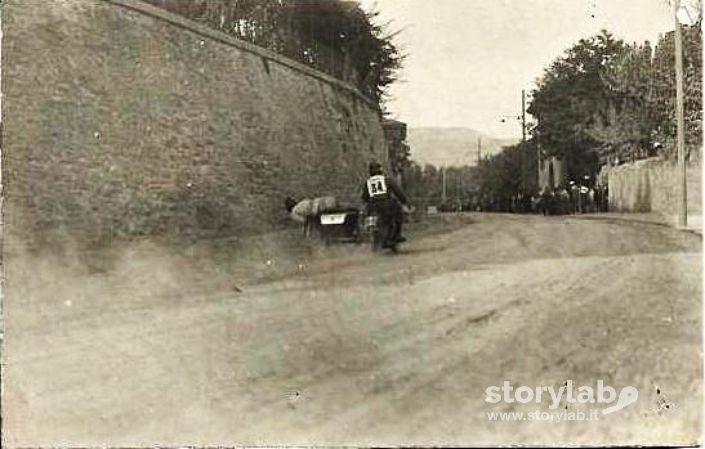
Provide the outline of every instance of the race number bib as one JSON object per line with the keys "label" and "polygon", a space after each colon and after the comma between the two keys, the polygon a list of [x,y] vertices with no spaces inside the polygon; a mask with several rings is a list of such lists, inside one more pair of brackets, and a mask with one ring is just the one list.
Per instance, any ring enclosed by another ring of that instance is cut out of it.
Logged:
{"label": "race number bib", "polygon": [[371,176],[367,181],[367,187],[368,193],[370,197],[374,197],[388,194],[387,193],[387,187],[385,177],[382,175]]}

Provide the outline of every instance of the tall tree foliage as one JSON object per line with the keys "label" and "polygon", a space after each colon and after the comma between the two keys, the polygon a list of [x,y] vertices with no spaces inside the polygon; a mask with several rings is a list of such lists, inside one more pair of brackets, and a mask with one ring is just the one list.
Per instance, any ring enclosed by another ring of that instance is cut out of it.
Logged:
{"label": "tall tree foliage", "polygon": [[[610,117],[593,130],[593,135],[609,147],[611,154],[622,160],[654,154],[657,145],[666,157],[675,157],[676,120],[675,111],[675,100],[676,94],[673,32],[661,37],[653,52],[648,42],[642,45],[633,44],[610,65],[603,79],[611,94],[611,102],[608,110]],[[700,25],[683,28],[684,87],[686,138],[686,146],[695,157],[699,153],[693,150],[701,146],[702,118],[702,36]]]}
{"label": "tall tree foliage", "polygon": [[[692,158],[700,157],[698,149],[702,144],[702,35],[701,22],[699,21],[693,26],[683,28],[684,102],[684,113],[686,137],[686,147]],[[661,142],[665,142],[668,157],[675,157],[676,119],[675,108],[676,93],[675,78],[674,47],[674,37],[672,32],[663,36],[659,41],[654,53],[651,76],[656,113],[660,119],[657,130],[657,137]]]}
{"label": "tall tree foliage", "polygon": [[477,188],[475,181],[476,171],[475,167],[467,166],[440,168],[430,164],[422,166],[412,160],[404,167],[405,193],[412,203],[420,207],[431,206],[443,206],[443,178],[445,169],[446,187],[446,205],[457,205],[458,201],[463,205],[467,205],[472,195]]}
{"label": "tall tree foliage", "polygon": [[396,80],[396,73],[401,66],[403,55],[393,41],[395,34],[388,30],[388,24],[380,24],[378,11],[365,12],[357,2],[338,0],[145,0],[155,5],[203,23],[239,38],[279,53],[356,85],[363,93],[377,102],[381,108],[385,89]]}
{"label": "tall tree foliage", "polygon": [[[562,157],[567,162],[568,176],[573,179],[594,175],[598,168],[600,155],[623,161],[655,154],[657,150],[666,157],[675,158],[676,119],[675,114],[675,64],[673,31],[660,37],[654,49],[648,41],[642,44],[627,44],[605,31],[593,37],[580,40],[547,68],[533,93],[528,111],[538,120],[530,131],[531,137],[526,143],[505,149],[502,153],[482,161],[477,170],[477,180],[482,196],[504,204],[511,195],[520,192],[535,191],[536,160],[533,155]],[[697,24],[683,28],[683,44],[686,144],[691,159],[700,157],[699,149],[702,144],[702,16],[698,15]]]}
{"label": "tall tree foliage", "polygon": [[533,93],[528,110],[538,121],[531,132],[546,156],[562,156],[567,162],[569,176],[575,178],[594,173],[598,162],[597,152],[601,143],[596,138],[593,129],[597,123],[607,115],[611,104],[612,94],[603,80],[610,65],[627,51],[627,47],[622,40],[617,39],[604,29],[599,35],[586,39],[582,39],[548,67]]}
{"label": "tall tree foliage", "polygon": [[[604,31],[597,36],[582,40],[553,63],[545,72],[533,94],[529,110],[538,120],[532,133],[544,154],[562,157],[567,161],[569,174],[573,179],[595,173],[599,162],[598,154],[623,161],[656,154],[656,149],[667,157],[675,157],[676,118],[675,113],[675,71],[673,31],[662,36],[653,50],[649,42],[628,45]],[[700,156],[698,151],[702,138],[702,33],[700,22],[683,28],[686,145],[692,158]]]}
{"label": "tall tree foliage", "polygon": [[475,177],[480,194],[486,197],[490,196],[505,201],[511,201],[511,198],[520,193],[527,195],[534,193],[539,189],[536,183],[537,173],[537,147],[534,140],[529,140],[510,146],[506,147],[499,153],[482,160],[477,168]]}
{"label": "tall tree foliage", "polygon": [[645,156],[655,143],[656,131],[662,121],[657,110],[659,100],[654,90],[653,81],[651,77],[652,67],[651,59],[652,51],[651,45],[647,42],[642,45],[634,44],[625,47],[622,52],[613,58],[602,73],[602,80],[608,92],[606,109],[596,114],[596,121],[588,132],[595,139],[602,144],[603,154],[621,160]]}

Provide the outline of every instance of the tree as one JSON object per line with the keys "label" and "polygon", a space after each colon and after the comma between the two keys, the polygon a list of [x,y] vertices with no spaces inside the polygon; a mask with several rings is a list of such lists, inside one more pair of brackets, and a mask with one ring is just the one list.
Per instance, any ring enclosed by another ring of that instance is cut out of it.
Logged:
{"label": "tree", "polygon": [[636,44],[625,46],[624,51],[611,60],[602,73],[602,81],[608,92],[606,110],[597,112],[595,122],[587,133],[602,145],[604,154],[624,160],[647,156],[656,143],[656,131],[664,121],[658,110],[660,101],[654,92],[652,74],[652,49],[648,41],[641,45]]}
{"label": "tree", "polygon": [[594,126],[608,112],[613,96],[603,81],[607,69],[613,62],[627,51],[624,42],[615,38],[604,29],[599,35],[586,39],[582,39],[548,67],[533,93],[528,110],[537,120],[536,126],[531,131],[542,151],[548,156],[556,156],[566,160],[569,176],[575,179],[584,175],[592,175],[596,170],[598,163],[597,153],[600,143],[591,131]]}
{"label": "tree", "polygon": [[[628,45],[604,31],[593,38],[581,40],[548,68],[535,91],[529,110],[539,121],[532,132],[545,156],[561,156],[567,163],[569,175],[572,179],[594,174],[599,164],[598,154],[625,161],[652,155],[658,146],[665,157],[675,158],[675,73],[673,31],[661,37],[653,51],[649,42]],[[702,48],[701,15],[697,24],[687,27],[683,31],[686,144],[691,158],[698,157],[702,139]]]}
{"label": "tree", "polygon": [[[699,149],[702,143],[702,33],[700,21],[693,26],[683,28],[684,95],[686,150],[693,156],[699,156]],[[676,132],[675,117],[675,90],[674,37],[672,31],[663,36],[659,41],[654,53],[652,74],[653,94],[655,98],[655,106],[659,119],[659,125],[657,129],[657,139],[664,143],[667,150],[666,156],[675,158],[675,145],[670,143],[675,141]]]}
{"label": "tree", "polygon": [[412,202],[418,203],[420,198],[422,198],[425,192],[424,190],[423,177],[423,169],[416,162],[410,161],[403,170],[404,187],[405,193]]}
{"label": "tree", "polygon": [[378,11],[365,12],[357,2],[338,0],[145,0],[156,6],[184,16],[252,43],[279,53],[353,84],[364,94],[375,101],[383,111],[383,98],[387,87],[396,80],[396,72],[400,69],[404,56],[393,41],[396,34],[388,30],[389,24],[380,24]]}
{"label": "tree", "polygon": [[517,144],[503,149],[500,153],[481,160],[478,166],[476,175],[479,193],[489,204],[485,204],[485,209],[506,211],[510,209],[512,199],[520,192],[525,192],[523,183],[524,155],[526,144]]}

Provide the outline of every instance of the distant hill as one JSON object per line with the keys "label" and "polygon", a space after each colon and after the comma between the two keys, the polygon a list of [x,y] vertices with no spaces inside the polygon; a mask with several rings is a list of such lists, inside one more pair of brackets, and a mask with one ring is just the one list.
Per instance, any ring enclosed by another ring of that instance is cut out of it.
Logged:
{"label": "distant hill", "polygon": [[438,166],[451,166],[476,165],[477,159],[478,138],[481,137],[481,156],[498,154],[503,147],[517,143],[520,139],[500,139],[488,136],[470,128],[419,127],[419,128],[408,128],[407,140],[411,153],[411,159],[420,165],[431,164]]}

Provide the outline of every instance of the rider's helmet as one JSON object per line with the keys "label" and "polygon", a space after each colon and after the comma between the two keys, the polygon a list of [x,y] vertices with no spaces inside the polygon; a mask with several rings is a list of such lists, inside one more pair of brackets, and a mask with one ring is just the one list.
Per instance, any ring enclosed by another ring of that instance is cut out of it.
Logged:
{"label": "rider's helmet", "polygon": [[375,161],[369,163],[369,174],[370,176],[381,175],[383,172],[381,164]]}
{"label": "rider's helmet", "polygon": [[289,196],[285,200],[285,207],[288,212],[291,212],[294,207],[295,205],[296,207],[297,202],[295,199]]}

